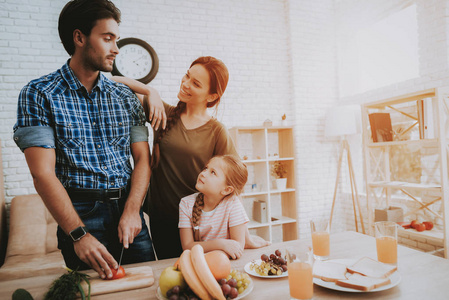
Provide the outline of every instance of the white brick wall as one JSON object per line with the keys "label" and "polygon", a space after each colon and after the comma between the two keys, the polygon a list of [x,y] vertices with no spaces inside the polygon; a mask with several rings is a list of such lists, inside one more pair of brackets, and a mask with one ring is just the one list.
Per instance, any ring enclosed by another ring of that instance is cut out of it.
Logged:
{"label": "white brick wall", "polygon": [[[240,125],[260,125],[268,118],[279,124],[282,114],[286,113],[288,120],[293,121],[295,115],[290,104],[292,99],[289,76],[288,25],[285,15],[285,0],[226,0],[193,0],[189,1],[169,0],[139,0],[125,1],[117,0],[113,2],[122,10],[121,37],[137,37],[149,41],[159,56],[159,71],[152,83],[160,92],[164,100],[175,104],[181,78],[192,61],[202,55],[211,55],[222,59],[230,70],[230,82],[218,110],[217,117],[229,127]],[[57,29],[57,21],[61,8],[66,4],[65,0],[52,1],[4,0],[0,4],[0,136],[2,142],[7,202],[16,195],[34,193],[32,181],[23,155],[12,140],[12,128],[15,122],[17,98],[20,89],[30,80],[60,68],[68,57],[59,40]]]}

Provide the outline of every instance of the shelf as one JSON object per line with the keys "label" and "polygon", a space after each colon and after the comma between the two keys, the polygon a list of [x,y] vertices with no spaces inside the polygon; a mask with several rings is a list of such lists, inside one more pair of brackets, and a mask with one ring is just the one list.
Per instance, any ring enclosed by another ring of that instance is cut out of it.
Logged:
{"label": "shelf", "polygon": [[245,197],[257,196],[262,195],[266,195],[269,193],[266,191],[258,191],[254,192],[246,192],[241,194],[240,196]]}
{"label": "shelf", "polygon": [[295,189],[293,188],[287,188],[283,190],[270,190],[270,193],[273,194],[282,193],[291,192],[295,192]]}
{"label": "shelf", "polygon": [[295,158],[289,157],[282,158],[278,156],[277,157],[271,156],[273,157],[269,157],[268,160],[269,161],[293,161],[294,159]]}
{"label": "shelf", "polygon": [[[365,173],[368,220],[371,235],[373,235],[374,213],[374,206],[394,205],[399,201],[404,211],[404,216],[408,218],[425,219],[443,224],[441,230],[435,230],[420,232],[413,229],[400,229],[400,234],[404,239],[408,238],[424,242],[432,240],[444,248],[444,257],[449,258],[449,179],[448,161],[449,157],[449,87],[438,87],[362,104],[362,119]],[[378,126],[370,116],[374,113],[388,114],[386,125]],[[373,134],[379,137],[391,140],[386,142],[373,142]],[[397,198],[398,191],[409,197],[403,198]],[[406,199],[414,201],[410,202],[401,202]],[[391,139],[403,139],[399,141]]]}
{"label": "shelf", "polygon": [[410,140],[402,141],[382,142],[375,142],[377,143],[372,142],[367,144],[367,146],[371,148],[382,147],[390,146],[405,145],[415,145],[427,147],[437,147],[438,145],[438,140],[436,139],[422,139],[420,140]]}
{"label": "shelf", "polygon": [[404,95],[399,96],[373,102],[365,105],[368,108],[374,108],[383,109],[388,105],[393,105],[419,100],[425,98],[435,97],[436,93],[435,89],[430,89],[422,91],[416,92],[415,92]]}
{"label": "shelf", "polygon": [[434,229],[429,231],[425,231],[419,232],[414,229],[407,229],[399,228],[398,233],[398,235],[408,234],[411,238],[412,237],[424,238],[428,240],[431,240],[438,243],[442,243],[444,240],[444,232],[440,231]]}
{"label": "shelf", "polygon": [[385,188],[406,189],[437,192],[441,192],[441,186],[439,185],[434,184],[414,183],[395,181],[389,182],[383,181],[381,182],[372,182],[368,184],[370,188],[379,187]]}
{"label": "shelf", "polygon": [[[239,155],[243,158],[248,170],[248,181],[245,187],[246,192],[241,194],[242,201],[250,220],[248,227],[253,233],[273,243],[279,239],[286,241],[298,239],[296,194],[295,185],[295,157],[294,134],[292,126],[273,126],[267,127],[261,126],[231,127],[229,131]],[[286,170],[287,188],[280,190],[275,189],[274,178],[272,174],[272,169],[275,162],[282,162]],[[266,222],[261,223],[254,220],[262,220]],[[276,221],[271,221],[275,214]]]}
{"label": "shelf", "polygon": [[252,220],[250,220],[249,224],[248,222],[248,227],[249,229],[256,228],[266,227],[269,226],[269,223],[262,223]]}
{"label": "shelf", "polygon": [[265,162],[267,160],[265,159],[243,159],[242,162],[246,164],[261,163]]}
{"label": "shelf", "polygon": [[280,225],[284,224],[295,223],[296,221],[295,219],[284,216],[272,216],[272,218],[278,219],[274,221],[271,221],[272,225]]}

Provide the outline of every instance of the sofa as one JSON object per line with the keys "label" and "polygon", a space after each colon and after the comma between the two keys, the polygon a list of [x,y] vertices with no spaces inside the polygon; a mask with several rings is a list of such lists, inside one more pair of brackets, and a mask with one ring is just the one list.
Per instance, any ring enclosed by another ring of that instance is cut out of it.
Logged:
{"label": "sofa", "polygon": [[38,194],[16,196],[11,202],[10,211],[10,218],[9,235],[4,264],[0,269],[0,281],[43,275],[61,273],[65,272],[63,268],[64,262],[62,255],[57,247],[57,240],[56,236],[57,224],[45,206]]}

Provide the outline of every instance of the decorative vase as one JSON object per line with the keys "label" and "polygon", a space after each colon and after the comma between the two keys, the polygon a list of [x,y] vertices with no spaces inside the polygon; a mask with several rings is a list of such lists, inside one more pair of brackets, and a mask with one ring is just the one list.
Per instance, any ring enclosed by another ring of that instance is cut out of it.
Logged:
{"label": "decorative vase", "polygon": [[284,190],[286,189],[287,179],[288,178],[280,178],[275,180],[276,184],[277,191],[278,190]]}

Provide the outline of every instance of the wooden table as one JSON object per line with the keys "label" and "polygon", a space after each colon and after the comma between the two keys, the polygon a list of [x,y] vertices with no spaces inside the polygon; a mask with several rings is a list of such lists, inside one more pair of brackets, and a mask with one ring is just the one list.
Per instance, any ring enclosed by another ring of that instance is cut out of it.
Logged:
{"label": "wooden table", "polygon": [[[350,293],[332,290],[314,285],[314,299],[443,299],[449,299],[449,260],[414,250],[400,245],[398,251],[398,269],[402,279],[398,285],[390,289],[384,291],[368,293]],[[375,238],[355,232],[342,232],[331,235],[331,259],[343,259],[367,256],[372,258],[376,258]],[[42,299],[50,284],[58,275],[53,275],[7,281],[0,282],[0,299],[10,299],[14,290],[18,288],[26,288],[36,300]],[[156,280],[154,285],[148,288],[121,292],[93,297],[95,299],[157,299],[156,294],[159,276],[165,267],[175,264],[176,259],[169,259],[153,262],[130,265],[131,266],[148,265],[152,267]],[[253,290],[245,299],[249,300],[272,299],[289,299],[288,278],[270,279],[263,279],[252,277],[255,285]],[[311,244],[310,240],[298,240],[275,244],[265,248],[253,250],[245,250],[243,257],[231,263],[233,267],[242,270],[245,264],[253,259],[258,259],[262,253],[271,254],[277,249],[284,250],[286,246],[302,244]]]}

